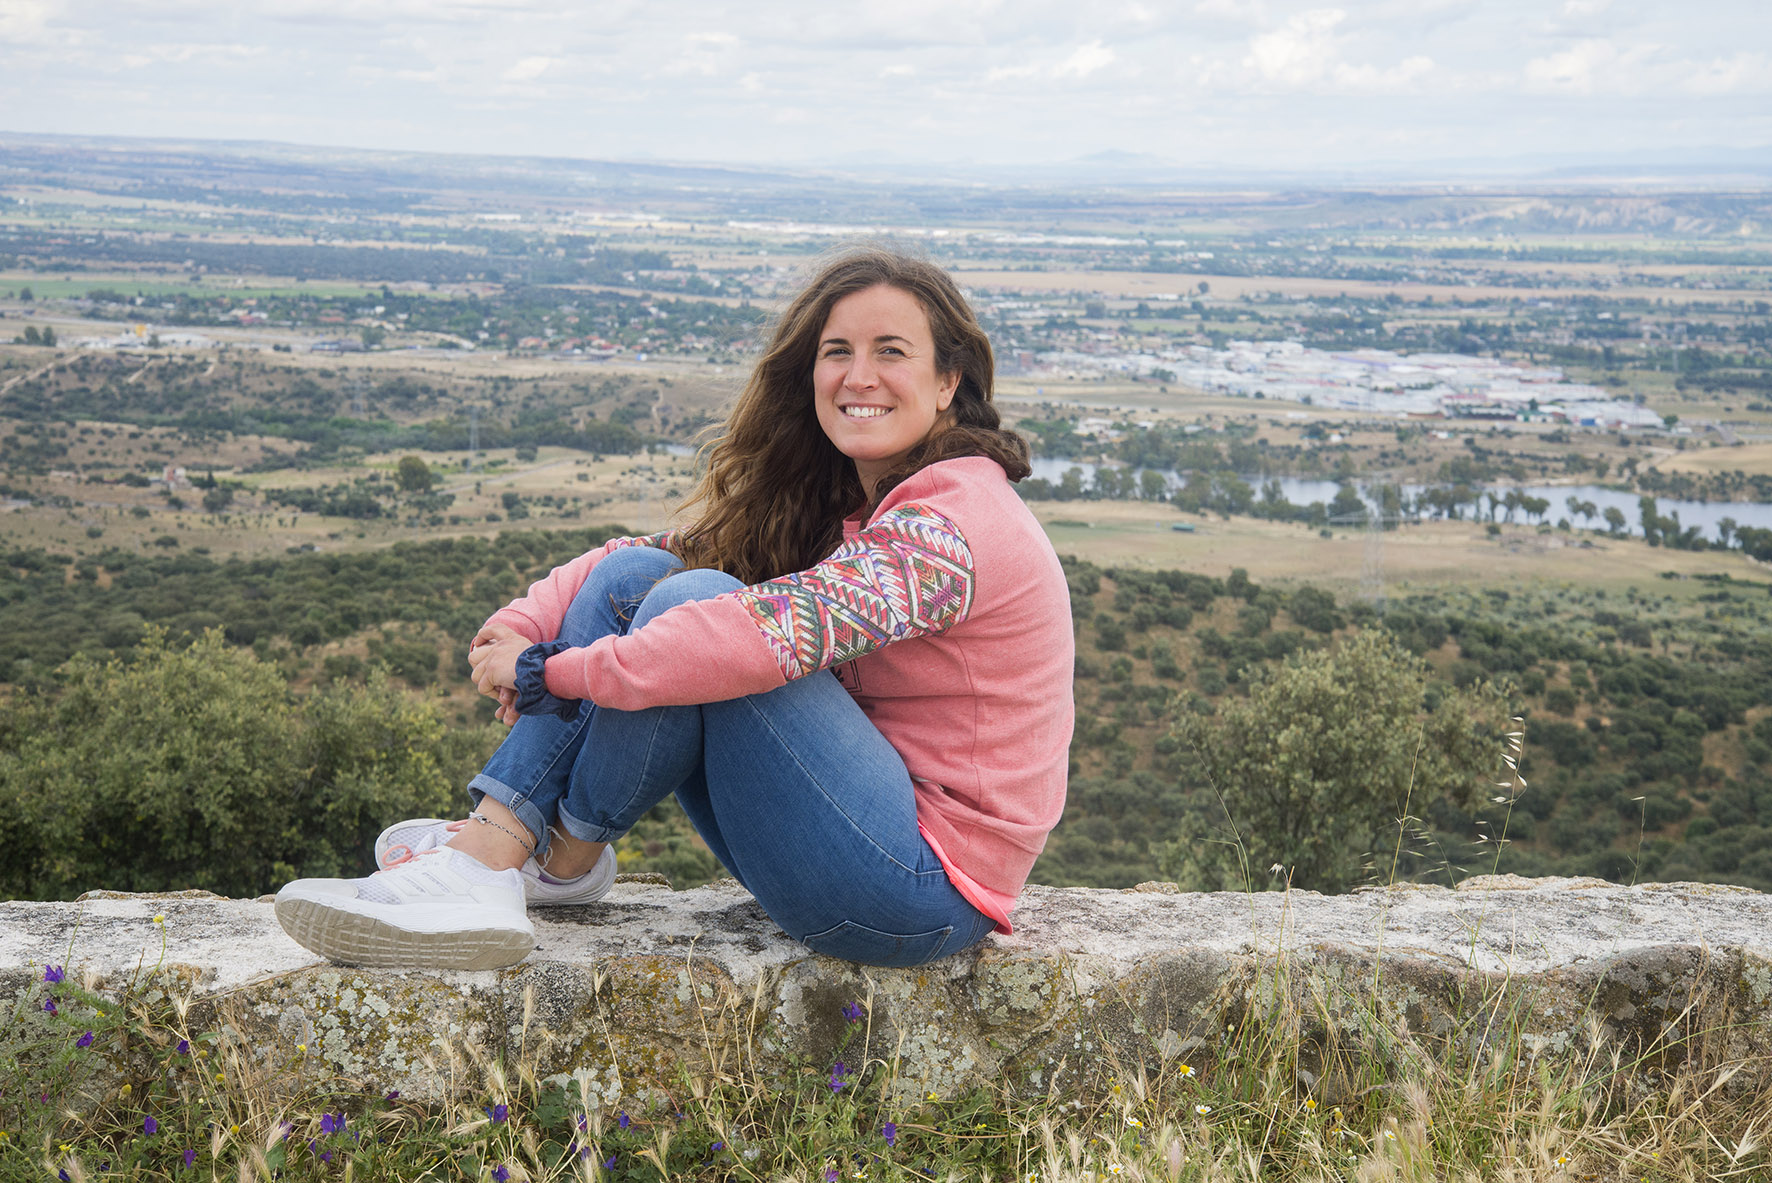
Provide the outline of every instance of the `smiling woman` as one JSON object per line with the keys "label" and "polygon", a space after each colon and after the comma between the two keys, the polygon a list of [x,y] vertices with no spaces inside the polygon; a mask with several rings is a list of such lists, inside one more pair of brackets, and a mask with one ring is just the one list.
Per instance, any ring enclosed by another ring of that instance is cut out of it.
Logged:
{"label": "smiling woman", "polygon": [[278,893],[277,916],[295,940],[333,959],[361,964],[487,968],[519,961],[535,944],[525,905],[591,903],[614,881],[613,844],[654,804],[673,793],[712,852],[786,931],[817,952],[871,964],[909,966],[957,953],[1010,924],[1010,912],[1063,805],[1072,721],[1073,641],[1066,584],[1050,544],[1009,483],[1028,474],[1026,442],[1002,429],[993,401],[990,343],[950,278],[928,262],[869,249],[838,257],[790,304],[722,432],[707,447],[707,469],[679,530],[614,541],[555,570],[484,624],[469,648],[474,679],[513,731],[469,789],[478,807],[466,820],[416,819],[391,825],[376,846],[382,872],[363,880],[297,880]]}

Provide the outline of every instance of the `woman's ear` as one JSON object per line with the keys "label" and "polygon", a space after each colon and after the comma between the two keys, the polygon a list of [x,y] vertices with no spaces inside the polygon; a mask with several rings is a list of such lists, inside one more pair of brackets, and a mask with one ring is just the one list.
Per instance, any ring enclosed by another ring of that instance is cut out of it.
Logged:
{"label": "woman's ear", "polygon": [[938,389],[937,400],[938,412],[944,412],[950,407],[961,379],[961,373],[957,370],[941,376],[941,385]]}

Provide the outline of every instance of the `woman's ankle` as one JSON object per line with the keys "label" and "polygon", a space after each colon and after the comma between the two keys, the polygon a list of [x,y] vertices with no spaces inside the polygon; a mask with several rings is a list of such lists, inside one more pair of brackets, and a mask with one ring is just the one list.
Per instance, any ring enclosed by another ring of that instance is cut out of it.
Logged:
{"label": "woman's ankle", "polygon": [[587,873],[596,866],[608,844],[582,841],[565,834],[557,828],[552,831],[549,844],[540,861],[543,872],[551,878],[558,880],[575,879]]}
{"label": "woman's ankle", "polygon": [[492,869],[503,870],[521,867],[534,853],[534,836],[508,808],[490,798],[484,798],[475,812],[469,815],[471,820],[449,839],[445,845],[469,854]]}

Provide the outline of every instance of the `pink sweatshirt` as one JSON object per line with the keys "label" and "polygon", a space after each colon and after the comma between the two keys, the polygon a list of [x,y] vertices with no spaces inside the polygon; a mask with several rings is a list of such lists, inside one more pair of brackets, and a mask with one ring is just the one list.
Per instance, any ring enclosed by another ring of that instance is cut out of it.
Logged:
{"label": "pink sweatshirt", "polygon": [[[558,653],[545,663],[548,692],[621,710],[718,701],[769,691],[795,678],[831,667],[905,762],[914,782],[920,829],[962,895],[1009,932],[1009,914],[1064,803],[1073,714],[1074,643],[1067,586],[1051,545],[994,460],[968,457],[931,465],[897,486],[867,522],[846,522],[844,544],[812,569],[669,610],[638,631]],[[595,563],[619,546],[670,544],[669,533],[642,539],[617,539],[550,572],[492,618],[535,642],[554,640],[569,604]]]}

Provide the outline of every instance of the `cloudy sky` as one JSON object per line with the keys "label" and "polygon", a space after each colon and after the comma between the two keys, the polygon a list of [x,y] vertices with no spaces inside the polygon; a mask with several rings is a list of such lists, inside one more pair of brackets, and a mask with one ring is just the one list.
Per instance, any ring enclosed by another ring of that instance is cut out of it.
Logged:
{"label": "cloudy sky", "polygon": [[251,139],[373,148],[870,168],[949,163],[1048,164],[1112,150],[1225,169],[1332,169],[1391,161],[1643,159],[1696,149],[1772,153],[1772,4],[1765,0],[1120,0],[784,0],[746,5],[709,0],[0,0],[0,131]]}

